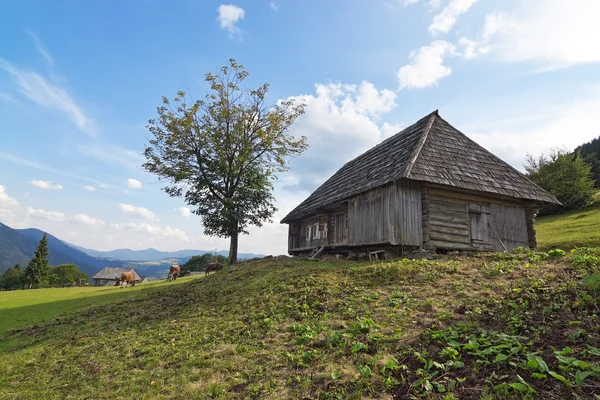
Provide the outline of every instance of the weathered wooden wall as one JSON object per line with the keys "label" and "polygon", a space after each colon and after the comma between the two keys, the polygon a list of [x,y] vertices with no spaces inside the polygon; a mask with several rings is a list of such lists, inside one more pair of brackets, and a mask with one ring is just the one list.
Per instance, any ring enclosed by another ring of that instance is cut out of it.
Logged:
{"label": "weathered wooden wall", "polygon": [[477,193],[470,193],[451,190],[438,186],[430,185],[424,185],[422,189],[423,229],[423,239],[424,247],[429,249],[438,248],[473,250],[492,250],[501,251],[505,248],[510,249],[520,246],[529,246],[529,241],[528,227],[524,204],[507,200],[502,200]]}
{"label": "weathered wooden wall", "polygon": [[[494,250],[498,251],[502,251],[505,247],[510,250],[520,246],[525,247],[529,246],[527,222],[525,209],[523,205],[507,205],[491,203],[491,224],[496,233],[492,232],[492,236],[495,244]],[[498,239],[495,234],[500,238]]]}
{"label": "weathered wooden wall", "polygon": [[369,191],[354,197],[349,201],[348,214],[348,245],[363,245],[385,243],[395,243],[397,236],[396,210],[397,196],[396,185],[393,183]]}
{"label": "weathered wooden wall", "polygon": [[397,231],[398,236],[393,244],[398,244],[404,246],[422,246],[423,230],[421,199],[421,186],[420,182],[401,179],[397,181],[397,201],[396,205],[397,209],[397,215],[395,218],[399,227]]}

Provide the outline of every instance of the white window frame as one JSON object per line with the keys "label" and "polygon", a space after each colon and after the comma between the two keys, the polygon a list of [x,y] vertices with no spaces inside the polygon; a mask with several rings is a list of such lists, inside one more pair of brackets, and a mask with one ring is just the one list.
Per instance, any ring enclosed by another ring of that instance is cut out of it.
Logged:
{"label": "white window frame", "polygon": [[309,241],[311,240],[312,232],[312,226],[310,225],[309,224],[306,228],[306,240]]}
{"label": "white window frame", "polygon": [[317,222],[313,224],[313,239],[319,239],[319,235],[320,231],[319,230],[319,223]]}

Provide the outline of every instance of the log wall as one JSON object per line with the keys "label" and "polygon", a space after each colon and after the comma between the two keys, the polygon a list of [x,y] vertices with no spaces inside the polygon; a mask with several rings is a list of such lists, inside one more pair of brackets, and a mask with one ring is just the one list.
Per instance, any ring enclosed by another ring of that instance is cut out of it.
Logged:
{"label": "log wall", "polygon": [[424,185],[422,189],[423,235],[423,246],[428,249],[435,249],[439,248],[477,251],[486,250],[502,251],[505,247],[509,250],[519,246],[530,246],[530,236],[524,204],[508,200],[502,200],[477,193],[469,193],[450,190],[439,186],[429,185]]}

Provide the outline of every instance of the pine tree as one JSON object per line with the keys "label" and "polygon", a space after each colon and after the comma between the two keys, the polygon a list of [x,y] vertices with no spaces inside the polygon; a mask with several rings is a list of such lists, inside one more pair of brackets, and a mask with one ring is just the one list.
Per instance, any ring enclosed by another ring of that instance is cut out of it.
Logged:
{"label": "pine tree", "polygon": [[50,267],[47,259],[48,253],[48,244],[45,232],[37,247],[34,256],[30,261],[24,272],[24,275],[27,282],[31,284],[44,285],[49,282],[49,277]]}

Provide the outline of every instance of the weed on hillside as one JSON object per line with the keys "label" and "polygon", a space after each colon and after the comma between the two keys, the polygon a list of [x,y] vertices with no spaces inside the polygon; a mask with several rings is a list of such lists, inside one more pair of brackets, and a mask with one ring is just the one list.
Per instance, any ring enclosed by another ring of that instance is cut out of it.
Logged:
{"label": "weed on hillside", "polygon": [[111,304],[50,324],[36,326],[0,337],[11,342],[10,349],[0,355],[0,393],[2,398],[162,398],[383,399],[390,398],[489,399],[528,398],[553,399],[594,399],[600,392],[600,349],[599,292],[596,277],[600,274],[599,249],[539,252],[518,249],[510,253],[483,254],[471,257],[450,256],[435,260],[403,260],[374,263],[341,261],[311,262],[279,258],[242,263],[234,269],[227,268],[204,279],[137,299]]}

